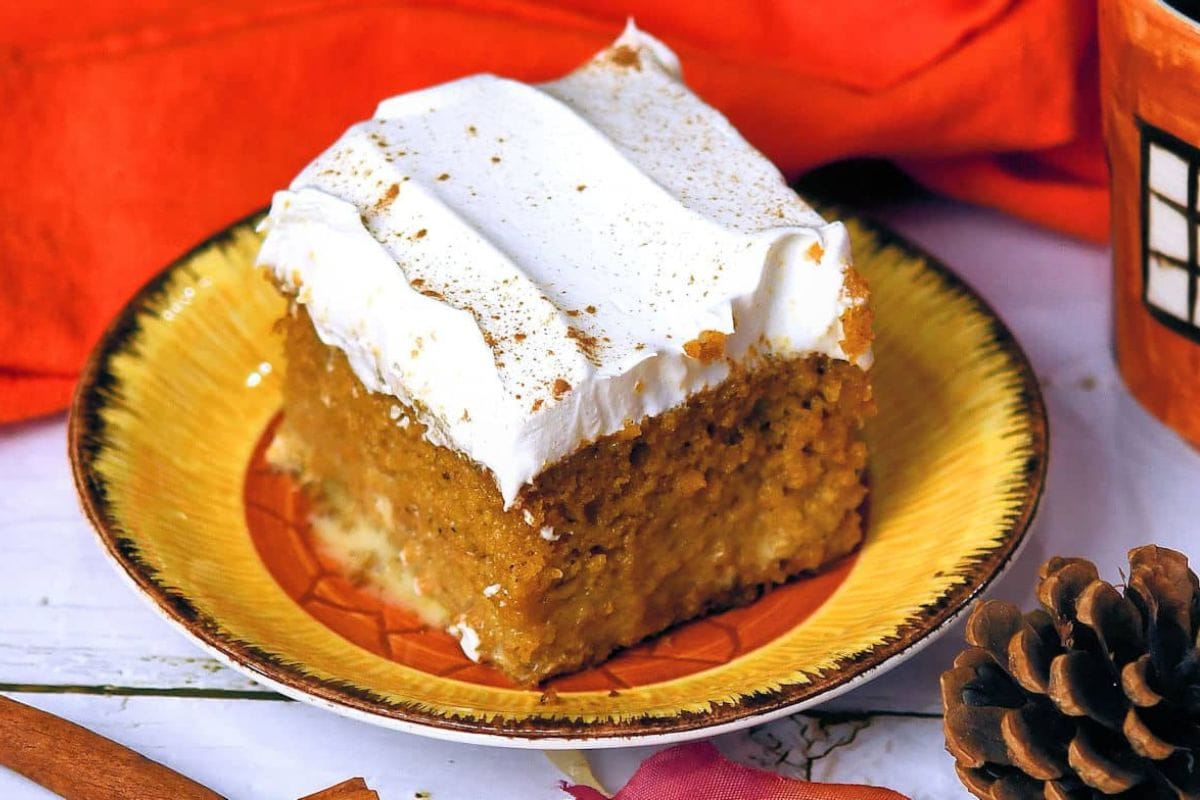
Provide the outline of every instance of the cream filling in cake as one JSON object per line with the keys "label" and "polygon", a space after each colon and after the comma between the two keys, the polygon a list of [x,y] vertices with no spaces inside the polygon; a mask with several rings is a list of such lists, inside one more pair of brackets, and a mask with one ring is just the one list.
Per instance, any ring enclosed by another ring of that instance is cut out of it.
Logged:
{"label": "cream filling in cake", "polygon": [[868,367],[871,353],[845,352],[842,315],[863,300],[845,287],[850,260],[846,231],[839,223],[828,224],[791,191],[776,168],[682,83],[678,59],[662,43],[630,26],[614,45],[565,78],[536,86],[483,74],[383,101],[372,119],[354,126],[274,198],[259,261],[309,312],[320,340],[345,352],[353,372],[368,390],[393,396],[414,410],[431,443],[461,452],[491,471],[507,508],[543,470],[589,442],[677,406],[729,376],[731,364],[769,355],[792,357],[820,354]]}

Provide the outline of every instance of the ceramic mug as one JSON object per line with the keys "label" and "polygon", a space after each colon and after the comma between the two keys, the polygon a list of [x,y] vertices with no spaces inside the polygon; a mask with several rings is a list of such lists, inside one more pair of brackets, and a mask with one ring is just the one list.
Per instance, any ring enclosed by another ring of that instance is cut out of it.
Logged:
{"label": "ceramic mug", "polygon": [[1122,377],[1138,401],[1195,446],[1200,445],[1200,196],[1200,0],[1102,0],[1100,7],[1100,52],[1104,131],[1111,171],[1116,355]]}

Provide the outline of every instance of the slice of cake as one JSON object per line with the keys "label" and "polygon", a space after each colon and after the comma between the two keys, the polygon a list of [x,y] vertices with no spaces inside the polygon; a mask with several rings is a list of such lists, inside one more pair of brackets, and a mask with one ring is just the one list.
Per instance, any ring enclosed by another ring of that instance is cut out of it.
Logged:
{"label": "slice of cake", "polygon": [[868,378],[870,321],[865,283],[851,268],[844,227],[826,223],[788,188],[777,169],[683,84],[674,53],[631,26],[613,46],[561,80],[534,86],[483,74],[386,100],[372,119],[354,126],[274,198],[259,262],[288,298],[283,422],[272,450],[274,462],[302,477],[314,498],[328,546],[355,548],[386,591],[418,599],[429,620],[459,635],[464,651],[526,684],[583,667],[682,620],[750,600],[765,588],[838,559],[861,542],[866,451],[857,434],[873,408]]}

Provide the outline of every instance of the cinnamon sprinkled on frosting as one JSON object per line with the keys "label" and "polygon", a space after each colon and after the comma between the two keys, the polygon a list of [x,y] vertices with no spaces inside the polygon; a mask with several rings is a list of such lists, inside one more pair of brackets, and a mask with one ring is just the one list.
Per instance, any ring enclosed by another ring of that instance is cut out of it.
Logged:
{"label": "cinnamon sprinkled on frosting", "polygon": [[609,55],[609,61],[618,66],[623,67],[641,70],[641,60],[637,49],[627,44],[621,44],[612,48]]}
{"label": "cinnamon sprinkled on frosting", "polygon": [[491,470],[507,505],[544,469],[589,442],[672,408],[757,358],[818,353],[869,364],[868,321],[862,295],[846,282],[850,254],[843,226],[826,223],[787,186],[777,169],[683,84],[677,59],[662,43],[631,26],[613,46],[561,80],[533,86],[482,74],[383,101],[374,118],[354,126],[275,197],[259,262],[306,307],[323,342],[341,349],[367,390],[393,395],[422,424],[431,443],[456,449]]}

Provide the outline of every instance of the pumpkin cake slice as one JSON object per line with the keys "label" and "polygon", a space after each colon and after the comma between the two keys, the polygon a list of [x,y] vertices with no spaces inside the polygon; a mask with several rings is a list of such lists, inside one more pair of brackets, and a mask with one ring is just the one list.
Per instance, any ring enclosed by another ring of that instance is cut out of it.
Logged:
{"label": "pumpkin cake slice", "polygon": [[281,324],[286,340],[285,415],[270,453],[274,463],[299,475],[316,501],[320,536],[386,592],[416,605],[428,621],[457,634],[465,653],[527,684],[586,666],[675,623],[749,600],[766,588],[847,554],[861,541],[866,451],[858,432],[873,410],[869,381],[870,321],[865,282],[852,270],[844,227],[826,222],[791,191],[776,168],[683,84],[675,54],[632,26],[609,48],[563,79],[534,86],[483,74],[383,101],[372,120],[356,124],[274,198],[258,263],[292,302]]}

